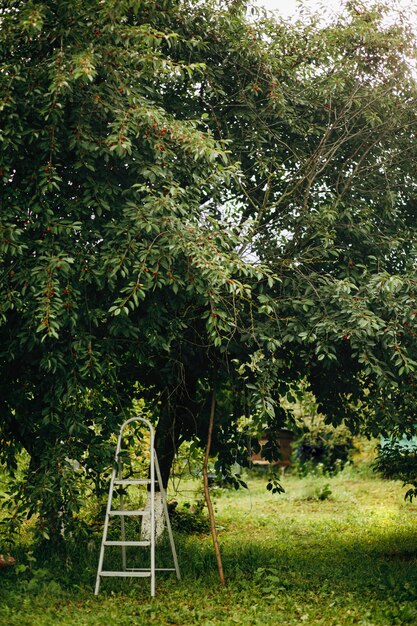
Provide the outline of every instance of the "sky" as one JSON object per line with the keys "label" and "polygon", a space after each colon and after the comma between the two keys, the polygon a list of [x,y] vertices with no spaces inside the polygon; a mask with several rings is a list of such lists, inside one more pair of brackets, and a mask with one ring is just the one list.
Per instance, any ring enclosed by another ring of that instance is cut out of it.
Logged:
{"label": "sky", "polygon": [[[331,17],[338,13],[343,3],[343,0],[256,0],[257,4],[262,5],[267,9],[277,11],[281,14],[286,17],[299,15],[300,6],[303,6],[320,12],[324,18],[328,16]],[[412,12],[417,10],[417,0],[392,0],[391,3],[394,7],[397,3],[399,7],[410,11],[410,17]],[[366,0],[358,0],[358,5],[367,5]],[[417,30],[417,18],[415,18],[416,25]]]}
{"label": "sky", "polygon": [[296,15],[299,9],[299,5],[303,5],[314,10],[320,9],[320,11],[333,12],[337,11],[341,4],[340,0],[328,0],[324,2],[321,0],[304,0],[301,3],[296,0],[258,0],[257,3],[271,10],[276,10],[286,17]]}

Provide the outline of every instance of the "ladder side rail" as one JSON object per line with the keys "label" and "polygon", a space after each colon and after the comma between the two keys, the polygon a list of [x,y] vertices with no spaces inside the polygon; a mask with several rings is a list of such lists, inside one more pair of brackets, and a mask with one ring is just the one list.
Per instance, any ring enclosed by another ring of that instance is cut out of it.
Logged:
{"label": "ladder side rail", "polygon": [[[122,514],[120,517],[121,527],[121,539],[124,543],[126,541],[125,522],[125,518]],[[123,571],[126,571],[127,567],[126,550],[126,546],[122,544],[121,548],[122,556],[122,567]],[[121,481],[123,475],[121,455],[119,451],[118,458],[118,477]],[[123,492],[121,489],[120,496],[120,510],[124,510],[124,499]]]}
{"label": "ladder side rail", "polygon": [[151,597],[155,597],[155,470],[154,431],[152,426],[148,421],[148,425],[150,433],[150,501],[150,548],[151,592]]}
{"label": "ladder side rail", "polygon": [[181,581],[181,576],[179,566],[175,544],[171,525],[169,515],[167,503],[167,499],[166,492],[164,488],[158,460],[157,456],[156,451],[154,451],[155,461],[155,465],[158,483],[161,494],[162,501],[164,513],[171,549],[177,579]]}
{"label": "ladder side rail", "polygon": [[107,537],[110,514],[112,503],[114,483],[116,476],[116,469],[114,466],[113,468],[110,482],[108,500],[106,510],[102,539],[100,551],[99,561],[96,580],[95,591],[95,595],[98,595],[100,586],[100,577],[103,567],[105,544]]}

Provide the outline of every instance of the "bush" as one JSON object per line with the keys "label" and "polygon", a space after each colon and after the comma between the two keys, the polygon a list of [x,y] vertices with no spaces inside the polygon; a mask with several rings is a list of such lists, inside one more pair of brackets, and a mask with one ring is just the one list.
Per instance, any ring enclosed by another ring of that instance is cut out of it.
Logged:
{"label": "bush", "polygon": [[204,534],[210,532],[210,525],[208,517],[205,511],[205,505],[203,500],[199,500],[195,504],[185,503],[178,507],[176,502],[169,504],[169,510],[171,525],[178,532],[189,534],[199,533]]}
{"label": "bush", "polygon": [[343,425],[336,427],[325,423],[324,419],[318,414],[313,420],[304,423],[304,431],[302,435],[294,445],[295,453],[295,465],[304,473],[314,470],[320,465],[320,470],[331,474],[338,473],[350,459],[354,449],[353,437],[349,430]]}
{"label": "bush", "polygon": [[417,446],[415,443],[393,439],[379,446],[377,458],[375,462],[374,469],[382,474],[384,478],[395,480],[401,480],[404,486],[411,485],[405,495],[405,499],[411,500],[417,496]]}

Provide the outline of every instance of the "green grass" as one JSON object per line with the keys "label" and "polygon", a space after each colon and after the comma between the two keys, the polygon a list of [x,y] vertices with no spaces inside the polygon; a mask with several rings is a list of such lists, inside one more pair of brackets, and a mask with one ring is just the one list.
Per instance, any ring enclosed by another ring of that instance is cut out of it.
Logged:
{"label": "green grass", "polygon": [[[26,571],[0,570],[0,623],[12,626],[82,626],[116,624],[122,626],[141,625],[200,624],[206,626],[242,626],[321,625],[325,626],[417,624],[417,506],[404,503],[401,485],[376,479],[348,470],[334,478],[312,477],[301,479],[289,476],[284,479],[285,495],[273,495],[265,490],[265,482],[259,478],[249,479],[249,491],[218,491],[215,497],[219,535],[227,582],[226,589],[219,588],[211,540],[208,535],[176,535],[183,580],[179,583],[173,575],[165,574],[157,578],[157,598],[150,600],[148,580],[104,580],[100,597],[94,598],[93,591],[98,553],[99,536],[72,548],[70,555],[63,560],[36,554],[36,561],[28,561],[28,547],[23,544],[15,552],[19,562],[30,566]],[[184,489],[194,489],[195,485],[184,483]]]}

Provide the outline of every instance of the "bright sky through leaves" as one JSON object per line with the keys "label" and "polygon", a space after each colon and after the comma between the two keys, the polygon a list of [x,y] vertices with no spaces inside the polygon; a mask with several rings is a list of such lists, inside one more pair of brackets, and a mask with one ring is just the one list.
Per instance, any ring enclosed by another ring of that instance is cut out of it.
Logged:
{"label": "bright sky through leaves", "polygon": [[340,10],[341,4],[340,0],[329,0],[325,3],[318,0],[305,0],[301,3],[296,0],[261,0],[257,3],[263,6],[269,10],[277,11],[284,16],[293,16],[298,15],[302,6],[314,11],[317,10],[323,11],[330,16],[336,13]]}
{"label": "bright sky through leaves", "polygon": [[[303,8],[308,11],[319,12],[323,17],[323,19],[328,20],[335,16],[342,8],[344,4],[344,0],[257,0],[257,4],[266,8],[272,11],[276,11],[285,17],[296,16],[302,15]],[[410,20],[412,13],[416,13],[417,7],[415,0],[396,0],[392,3],[393,9],[400,8],[410,12]],[[415,15],[413,20],[416,24],[417,31],[417,15]],[[364,5],[364,2],[358,2],[358,6]]]}

